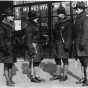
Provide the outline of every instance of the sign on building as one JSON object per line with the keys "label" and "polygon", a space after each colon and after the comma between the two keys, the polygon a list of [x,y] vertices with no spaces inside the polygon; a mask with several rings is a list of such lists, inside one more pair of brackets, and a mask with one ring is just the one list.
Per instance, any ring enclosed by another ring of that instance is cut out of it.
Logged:
{"label": "sign on building", "polygon": [[21,20],[14,20],[15,27],[15,31],[17,31],[21,30]]}

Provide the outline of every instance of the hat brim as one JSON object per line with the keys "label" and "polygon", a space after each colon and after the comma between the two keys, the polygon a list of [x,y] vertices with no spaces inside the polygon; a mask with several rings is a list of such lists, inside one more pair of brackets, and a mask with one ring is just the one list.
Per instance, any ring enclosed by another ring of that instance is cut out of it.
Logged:
{"label": "hat brim", "polygon": [[82,9],[86,9],[88,7],[75,7],[72,9],[78,9],[78,8]]}
{"label": "hat brim", "polygon": [[7,14],[3,14],[5,13],[1,14],[2,17],[14,16],[15,15],[10,14],[12,15]]}

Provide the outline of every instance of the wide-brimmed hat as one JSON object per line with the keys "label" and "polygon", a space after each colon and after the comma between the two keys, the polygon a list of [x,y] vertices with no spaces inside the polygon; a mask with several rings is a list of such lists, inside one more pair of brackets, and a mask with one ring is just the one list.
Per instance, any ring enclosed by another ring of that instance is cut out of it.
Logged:
{"label": "wide-brimmed hat", "polygon": [[75,9],[80,8],[81,9],[85,9],[86,7],[85,8],[85,4],[82,0],[81,2],[77,2],[76,7],[73,8]]}
{"label": "wide-brimmed hat", "polygon": [[13,15],[13,1],[1,1],[0,4],[0,15],[2,16],[5,15],[3,16],[8,16]]}
{"label": "wide-brimmed hat", "polygon": [[4,17],[10,16],[14,16],[13,9],[9,8],[7,9],[1,13],[1,16]]}

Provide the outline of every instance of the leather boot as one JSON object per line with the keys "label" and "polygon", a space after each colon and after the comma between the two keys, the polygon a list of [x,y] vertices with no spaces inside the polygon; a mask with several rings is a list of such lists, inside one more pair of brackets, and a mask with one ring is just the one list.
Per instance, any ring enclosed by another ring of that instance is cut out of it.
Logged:
{"label": "leather boot", "polygon": [[54,74],[52,78],[49,79],[51,80],[57,80],[62,78],[61,73],[61,65],[57,65],[57,69],[55,74]]}
{"label": "leather boot", "polygon": [[10,82],[12,81],[7,81],[6,84],[8,86],[14,86],[14,83]]}
{"label": "leather boot", "polygon": [[34,67],[34,71],[35,79],[41,82],[41,81],[45,81],[44,80],[40,78],[39,73],[39,69],[40,71],[39,67],[35,66],[37,67]]}
{"label": "leather boot", "polygon": [[30,80],[31,82],[40,83],[40,81],[35,78],[36,77],[30,76]]}

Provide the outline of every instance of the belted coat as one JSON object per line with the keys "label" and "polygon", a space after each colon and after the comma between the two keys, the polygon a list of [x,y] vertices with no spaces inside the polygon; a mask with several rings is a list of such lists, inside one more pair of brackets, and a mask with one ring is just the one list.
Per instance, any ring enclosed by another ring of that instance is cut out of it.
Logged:
{"label": "belted coat", "polygon": [[54,27],[56,27],[53,33],[54,35],[55,45],[56,57],[59,58],[68,58],[69,57],[69,53],[71,46],[72,41],[71,43],[72,37],[72,30],[71,25],[72,25],[70,21],[70,19],[66,18],[62,19],[58,19],[58,23],[56,23],[56,26]]}

